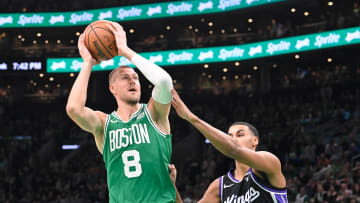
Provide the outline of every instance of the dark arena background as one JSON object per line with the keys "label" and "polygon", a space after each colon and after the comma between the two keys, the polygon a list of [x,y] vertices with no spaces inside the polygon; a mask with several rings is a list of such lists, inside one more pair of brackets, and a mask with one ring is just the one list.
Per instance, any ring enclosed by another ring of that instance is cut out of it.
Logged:
{"label": "dark arena background", "polygon": [[[199,1],[121,0],[92,0],[60,1],[50,0],[0,0],[0,198],[0,202],[9,203],[83,203],[108,202],[108,192],[106,182],[106,172],[101,154],[96,149],[93,136],[77,127],[66,114],[65,107],[69,92],[79,70],[80,58],[77,47],[78,37],[88,24],[100,18],[119,22],[127,33],[129,47],[153,60],[168,71],[173,78],[174,86],[189,107],[200,117],[214,126],[226,132],[229,125],[235,121],[246,121],[257,127],[261,137],[259,149],[273,152],[281,161],[283,174],[286,176],[289,202],[360,202],[360,37],[360,15],[359,0],[206,0]],[[178,117],[172,108],[170,115],[173,146],[172,162],[176,166],[178,174],[176,183],[184,201],[188,203],[198,201],[211,182],[234,166],[234,162],[220,153],[192,126]],[[87,106],[109,113],[116,108],[116,103],[108,88],[108,74],[114,67],[127,62],[119,58],[115,58],[92,72],[89,84]],[[152,85],[141,75],[142,101],[146,103],[151,94]]]}

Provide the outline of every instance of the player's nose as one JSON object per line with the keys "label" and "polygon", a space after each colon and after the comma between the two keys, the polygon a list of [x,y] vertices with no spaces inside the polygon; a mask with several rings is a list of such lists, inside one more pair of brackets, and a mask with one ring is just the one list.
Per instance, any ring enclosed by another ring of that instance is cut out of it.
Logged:
{"label": "player's nose", "polygon": [[136,79],[132,78],[130,78],[129,81],[130,84],[135,84],[136,83]]}

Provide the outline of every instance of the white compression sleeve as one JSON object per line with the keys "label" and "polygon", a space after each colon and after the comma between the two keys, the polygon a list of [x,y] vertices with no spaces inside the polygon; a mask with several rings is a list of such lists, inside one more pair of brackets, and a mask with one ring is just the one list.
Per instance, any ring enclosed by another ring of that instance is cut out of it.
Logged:
{"label": "white compression sleeve", "polygon": [[163,69],[152,62],[146,59],[138,54],[134,54],[132,58],[131,57],[131,61],[140,71],[154,86],[152,93],[152,95],[153,99],[160,103],[164,104],[168,104],[171,102],[172,98],[171,90],[173,89],[173,85],[171,76]]}

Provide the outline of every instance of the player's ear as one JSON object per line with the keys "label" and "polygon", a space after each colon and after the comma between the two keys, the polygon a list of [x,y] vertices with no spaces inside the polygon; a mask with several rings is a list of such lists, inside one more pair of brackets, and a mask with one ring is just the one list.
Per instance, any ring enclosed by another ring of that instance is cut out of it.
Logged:
{"label": "player's ear", "polygon": [[109,84],[109,88],[110,92],[114,95],[117,95],[117,93],[116,93],[114,85],[111,83]]}
{"label": "player's ear", "polygon": [[253,136],[253,144],[256,146],[258,146],[259,142],[259,137],[257,136]]}

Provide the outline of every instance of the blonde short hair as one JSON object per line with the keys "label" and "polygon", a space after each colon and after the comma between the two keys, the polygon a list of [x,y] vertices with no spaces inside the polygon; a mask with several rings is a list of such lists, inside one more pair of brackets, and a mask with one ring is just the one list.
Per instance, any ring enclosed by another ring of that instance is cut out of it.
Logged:
{"label": "blonde short hair", "polygon": [[133,68],[129,66],[120,66],[112,70],[109,74],[108,80],[109,84],[113,82],[114,79],[113,79],[116,72],[121,69],[124,68]]}

